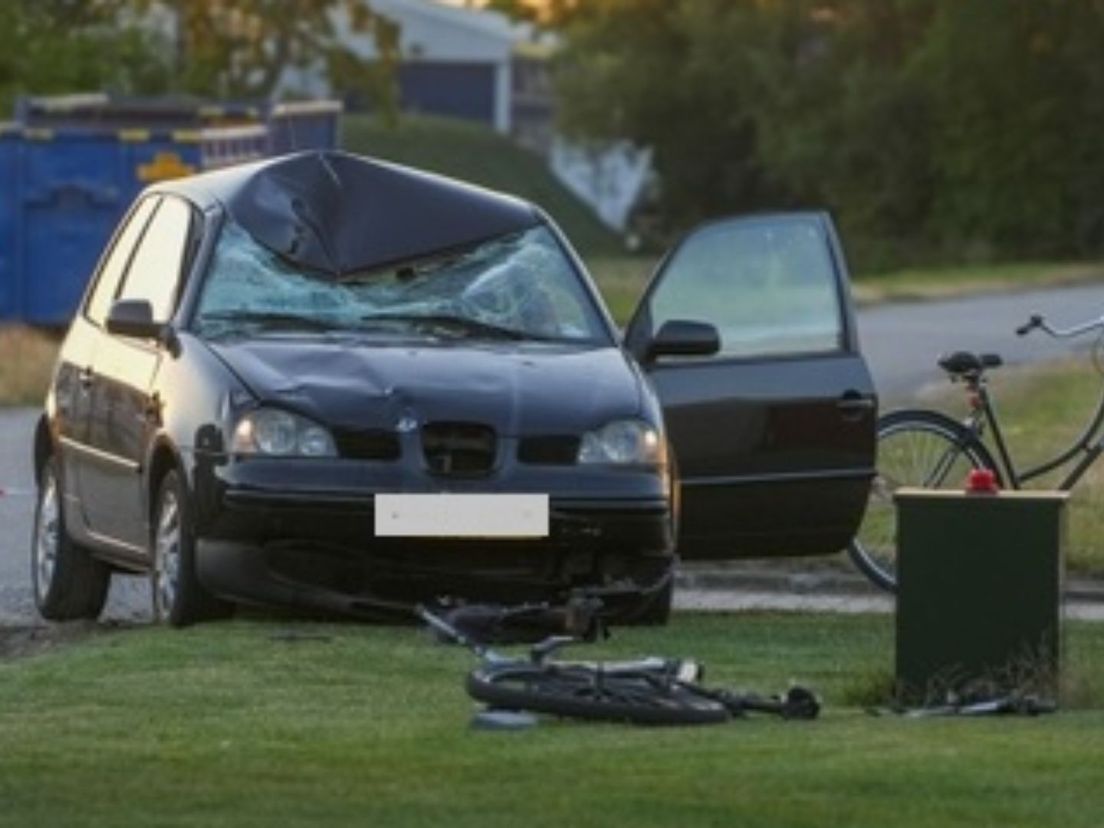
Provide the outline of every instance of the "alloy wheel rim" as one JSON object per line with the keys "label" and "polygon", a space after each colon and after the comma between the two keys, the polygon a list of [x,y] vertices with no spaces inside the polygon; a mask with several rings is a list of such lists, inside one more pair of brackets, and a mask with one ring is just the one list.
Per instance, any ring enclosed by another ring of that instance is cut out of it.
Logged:
{"label": "alloy wheel rim", "polygon": [[59,513],[56,480],[52,474],[46,474],[43,484],[36,527],[35,558],[36,584],[36,594],[40,603],[44,602],[50,589],[56,568],[59,542]]}
{"label": "alloy wheel rim", "polygon": [[178,501],[174,493],[168,491],[163,499],[159,515],[155,540],[155,575],[154,584],[157,607],[162,615],[168,615],[172,610],[177,594],[180,564],[180,514]]}

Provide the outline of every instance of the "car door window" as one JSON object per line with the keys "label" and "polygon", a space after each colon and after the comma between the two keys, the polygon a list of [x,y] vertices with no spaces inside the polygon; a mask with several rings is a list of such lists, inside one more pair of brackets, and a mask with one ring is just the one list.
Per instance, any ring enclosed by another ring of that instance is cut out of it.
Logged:
{"label": "car door window", "polygon": [[126,270],[138,241],[160,199],[156,197],[148,197],[142,201],[132,213],[125,226],[119,234],[97,277],[96,284],[88,303],[86,313],[88,319],[101,327],[117,292],[120,280]]}
{"label": "car door window", "polygon": [[155,213],[130,264],[120,298],[127,299],[145,299],[150,302],[155,320],[166,321],[171,313],[188,244],[192,218],[191,207],[177,198],[165,197]]}
{"label": "car door window", "polygon": [[747,357],[837,351],[843,343],[842,314],[835,267],[822,223],[812,216],[727,220],[708,225],[691,235],[672,255],[650,300],[649,308],[654,333],[668,320],[692,320],[713,323],[720,335],[722,357]]}

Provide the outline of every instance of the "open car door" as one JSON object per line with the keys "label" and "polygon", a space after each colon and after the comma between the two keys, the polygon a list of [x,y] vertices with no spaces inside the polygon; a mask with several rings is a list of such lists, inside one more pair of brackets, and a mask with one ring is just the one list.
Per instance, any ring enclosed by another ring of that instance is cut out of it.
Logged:
{"label": "open car door", "polygon": [[831,554],[846,547],[861,522],[874,470],[877,403],[872,380],[858,345],[845,260],[831,218],[825,213],[794,213],[718,220],[700,227],[679,243],[660,265],[626,332],[626,345],[649,374],[660,397],[681,480],[679,551],[684,559]]}

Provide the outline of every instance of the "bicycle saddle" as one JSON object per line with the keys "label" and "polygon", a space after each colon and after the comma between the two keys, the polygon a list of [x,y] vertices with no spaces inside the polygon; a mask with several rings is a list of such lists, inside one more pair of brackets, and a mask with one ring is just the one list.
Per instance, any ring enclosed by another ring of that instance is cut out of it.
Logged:
{"label": "bicycle saddle", "polygon": [[956,376],[980,375],[985,369],[1000,367],[1004,362],[998,354],[989,353],[979,354],[963,351],[957,351],[950,354],[945,354],[939,357],[938,364],[941,368],[951,375]]}

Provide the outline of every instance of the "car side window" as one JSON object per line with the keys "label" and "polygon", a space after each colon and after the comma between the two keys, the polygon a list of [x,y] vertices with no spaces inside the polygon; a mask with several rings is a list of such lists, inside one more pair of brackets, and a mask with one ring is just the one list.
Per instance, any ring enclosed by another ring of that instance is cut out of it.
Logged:
{"label": "car side window", "polygon": [[126,270],[138,241],[160,199],[159,197],[147,197],[136,208],[119,234],[97,277],[96,285],[88,302],[86,313],[87,318],[95,324],[102,326],[118,290],[119,283]]}
{"label": "car side window", "polygon": [[154,215],[132,260],[119,299],[145,299],[151,303],[154,321],[166,321],[171,314],[188,245],[192,219],[192,211],[189,205],[180,199],[166,196]]}
{"label": "car side window", "polygon": [[703,227],[683,243],[668,262],[649,303],[654,332],[670,319],[708,322],[716,327],[721,337],[720,357],[749,357],[839,351],[843,342],[843,317],[835,265],[823,224],[813,216],[727,220]]}

